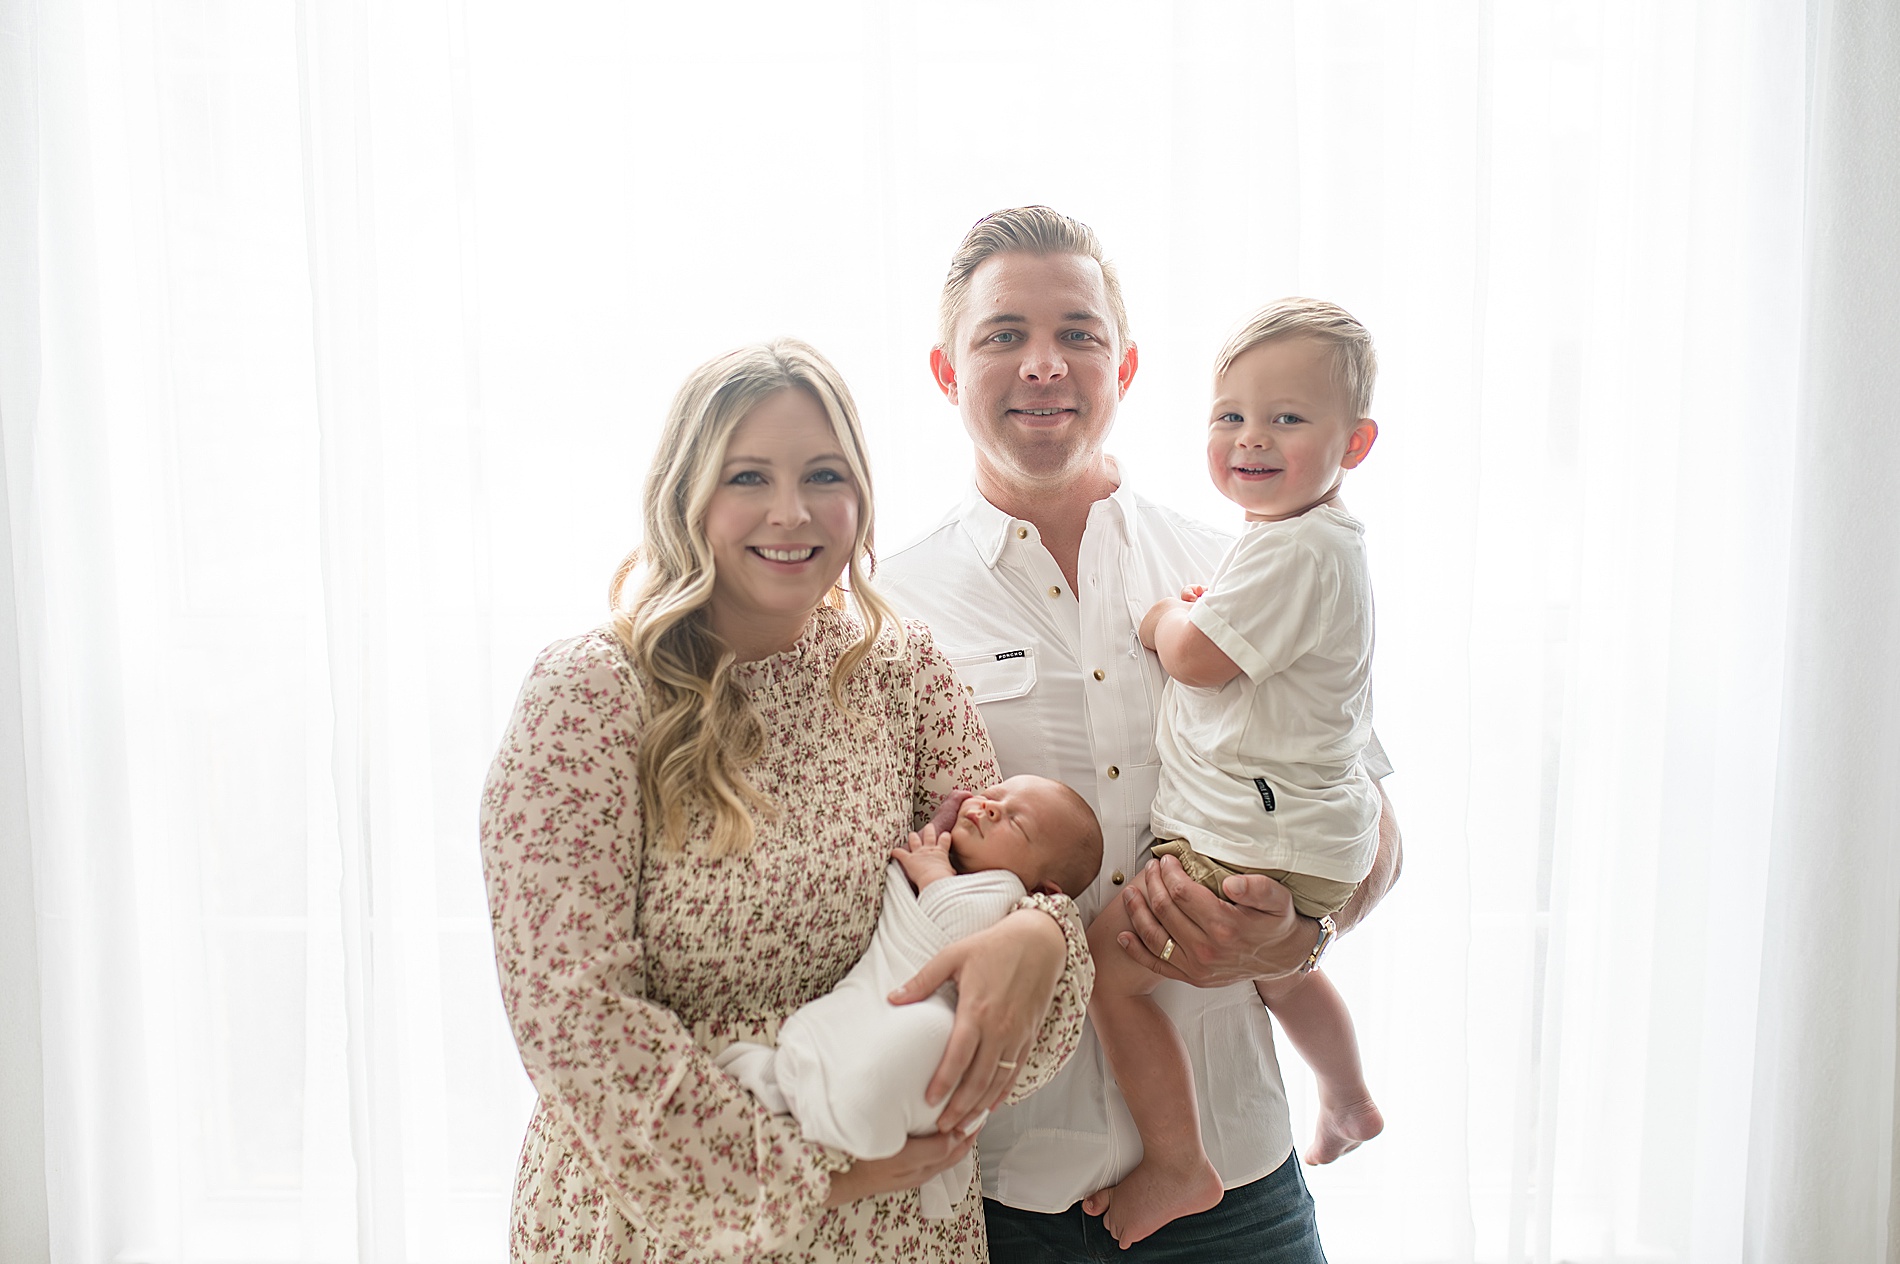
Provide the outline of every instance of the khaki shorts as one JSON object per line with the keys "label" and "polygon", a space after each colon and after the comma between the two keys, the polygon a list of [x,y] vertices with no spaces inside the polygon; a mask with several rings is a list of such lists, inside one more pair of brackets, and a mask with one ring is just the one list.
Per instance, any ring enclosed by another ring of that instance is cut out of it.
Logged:
{"label": "khaki shorts", "polygon": [[1348,901],[1356,889],[1356,884],[1295,873],[1281,869],[1261,869],[1230,866],[1200,854],[1183,840],[1157,839],[1150,851],[1156,856],[1170,855],[1177,857],[1188,877],[1226,899],[1221,886],[1227,876],[1262,874],[1279,882],[1291,892],[1296,910],[1303,915],[1317,919],[1338,912]]}

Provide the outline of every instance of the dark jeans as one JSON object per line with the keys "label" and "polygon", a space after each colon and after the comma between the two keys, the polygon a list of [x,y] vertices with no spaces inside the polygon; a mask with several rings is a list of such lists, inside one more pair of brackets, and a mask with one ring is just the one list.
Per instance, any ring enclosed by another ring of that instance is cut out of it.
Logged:
{"label": "dark jeans", "polygon": [[984,1205],[992,1264],[1095,1264],[1102,1261],[1135,1264],[1222,1264],[1245,1261],[1261,1264],[1325,1264],[1311,1199],[1295,1152],[1275,1172],[1251,1184],[1227,1191],[1218,1206],[1206,1212],[1175,1221],[1123,1252],[1098,1218],[1084,1214],[1080,1201],[1062,1213],[1049,1214],[1022,1211],[985,1198]]}

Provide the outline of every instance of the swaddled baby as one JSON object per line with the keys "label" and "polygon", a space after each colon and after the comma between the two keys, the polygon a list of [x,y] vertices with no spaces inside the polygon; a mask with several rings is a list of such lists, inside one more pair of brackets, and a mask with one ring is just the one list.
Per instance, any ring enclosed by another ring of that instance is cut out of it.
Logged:
{"label": "swaddled baby", "polygon": [[[794,1011],[780,1026],[777,1048],[735,1042],[715,1060],[774,1111],[793,1114],[807,1138],[867,1160],[896,1154],[908,1136],[935,1133],[942,1104],[930,1106],[924,1092],[941,1059],[954,1023],[954,1000],[949,985],[924,1002],[896,1006],[886,998],[945,946],[1005,918],[1028,891],[1079,896],[1101,868],[1102,836],[1093,811],[1077,792],[1059,781],[1019,775],[961,801],[948,833],[929,825],[893,850],[878,927],[864,956],[832,991]],[[968,1157],[920,1187],[925,1217],[946,1217],[965,1195],[974,1165]]]}

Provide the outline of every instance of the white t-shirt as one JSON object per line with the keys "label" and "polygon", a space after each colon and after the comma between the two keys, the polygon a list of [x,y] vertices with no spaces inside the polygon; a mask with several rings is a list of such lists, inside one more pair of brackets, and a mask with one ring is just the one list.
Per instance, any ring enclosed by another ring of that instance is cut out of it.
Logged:
{"label": "white t-shirt", "polygon": [[1152,814],[1156,834],[1184,839],[1207,857],[1244,868],[1287,870],[1353,884],[1366,877],[1377,849],[1380,802],[1376,784],[1362,763],[1372,725],[1371,664],[1374,636],[1372,595],[1360,522],[1328,504],[1286,521],[1251,523],[1229,551],[1204,594],[1191,608],[1190,621],[1242,669],[1240,675],[1213,689],[1168,682],[1158,740],[1163,771]]}
{"label": "white t-shirt", "polygon": [[[1160,768],[1155,723],[1165,677],[1154,655],[1141,648],[1135,628],[1153,602],[1210,579],[1232,538],[1148,501],[1124,486],[1090,509],[1079,556],[1079,592],[1072,592],[1033,524],[1006,516],[972,488],[961,505],[933,532],[882,562],[874,581],[903,614],[924,619],[977,702],[1005,776],[1031,772],[1065,781],[1092,804],[1105,834],[1101,876],[1077,902],[1084,920],[1092,920],[1144,861]],[[1016,1208],[1053,1213],[1122,1178],[1139,1162],[1141,1142],[1091,1027],[1070,1062],[1039,1092],[1016,1106],[999,1108],[981,1136],[984,1193]],[[1276,1170],[1293,1146],[1268,1014],[1247,982],[1207,990],[1162,980],[1154,996],[1186,1040],[1196,1084],[1205,1148],[1228,1188],[1247,1184]],[[1374,740],[1373,774],[1386,773]]]}

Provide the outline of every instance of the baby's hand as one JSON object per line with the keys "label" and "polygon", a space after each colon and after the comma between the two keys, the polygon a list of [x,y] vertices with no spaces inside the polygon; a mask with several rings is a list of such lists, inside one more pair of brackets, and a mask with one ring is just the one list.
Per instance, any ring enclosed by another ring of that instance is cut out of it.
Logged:
{"label": "baby's hand", "polygon": [[900,865],[915,888],[920,891],[933,882],[954,875],[954,869],[950,857],[950,832],[939,830],[933,822],[925,826],[923,830],[909,834],[904,845],[892,849],[891,855]]}
{"label": "baby's hand", "polygon": [[1181,592],[1181,601],[1192,604],[1207,592],[1205,585],[1194,584],[1185,586]]}

